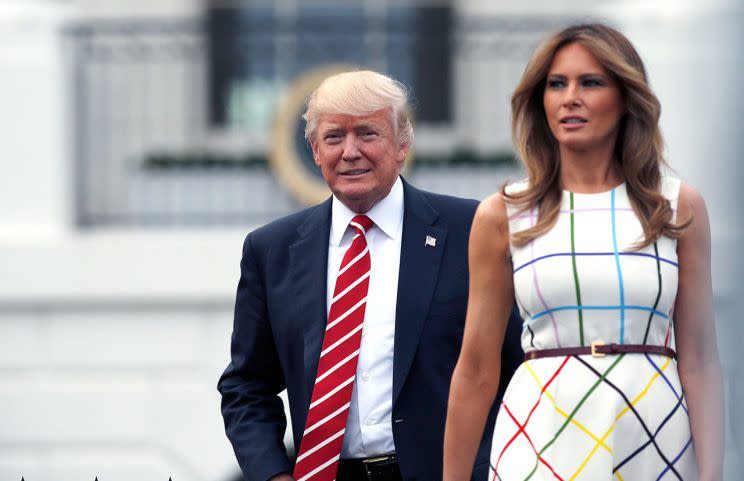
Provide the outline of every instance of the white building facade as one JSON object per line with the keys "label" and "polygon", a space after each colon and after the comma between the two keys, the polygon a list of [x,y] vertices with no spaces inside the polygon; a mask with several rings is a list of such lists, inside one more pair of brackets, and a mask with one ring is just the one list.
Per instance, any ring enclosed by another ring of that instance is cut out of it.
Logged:
{"label": "white building facade", "polygon": [[[69,481],[92,480],[234,481],[239,473],[223,429],[216,383],[229,358],[229,338],[242,239],[265,218],[245,222],[180,224],[154,217],[143,224],[116,220],[81,222],[80,186],[92,184],[93,209],[107,202],[138,205],[137,191],[95,176],[83,180],[79,155],[95,165],[116,149],[117,136],[136,136],[127,146],[132,157],[156,144],[178,150],[204,144],[221,148],[265,150],[270,140],[260,132],[209,131],[202,100],[185,107],[176,90],[152,96],[150,102],[165,109],[152,136],[101,129],[116,139],[100,150],[80,152],[81,142],[75,64],[66,48],[70,26],[103,20],[141,22],[152,18],[199,19],[206,13],[206,3],[197,0],[117,1],[7,0],[0,5],[0,105],[4,105],[0,141],[0,299],[0,479]],[[508,97],[522,73],[527,56],[508,52],[508,45],[536,42],[539,30],[568,20],[605,19],[619,26],[634,41],[646,63],[654,89],[663,104],[662,125],[672,166],[704,195],[711,216],[714,285],[719,343],[726,379],[728,415],[727,479],[737,479],[744,450],[744,418],[735,407],[744,400],[744,373],[738,365],[737,342],[744,334],[737,316],[744,308],[740,290],[744,269],[738,247],[743,239],[740,215],[744,137],[740,133],[744,111],[738,87],[744,84],[744,7],[737,0],[624,2],[586,0],[499,2],[480,0],[454,0],[451,4],[455,19],[497,18],[501,25],[534,25],[524,30],[504,28],[479,33],[467,32],[463,42],[505,49],[497,54],[470,55],[468,49],[454,51],[452,62],[452,120],[447,125],[427,124],[417,131],[417,149],[425,154],[467,145],[479,152],[497,152],[510,149]],[[508,167],[412,171],[412,181],[423,188],[482,198],[497,187],[505,175],[518,175],[518,169]],[[267,217],[299,208],[267,172],[232,186],[244,197],[227,198],[226,203],[271,202]],[[119,75],[96,99],[111,99],[110,111],[137,117],[137,107],[116,100],[117,91],[138,80]],[[89,136],[111,118],[96,118],[97,101],[85,104]],[[170,180],[152,176],[138,188],[158,193]],[[112,179],[138,172],[130,163],[113,168]],[[370,12],[389,7],[390,0],[360,1]],[[195,119],[192,130],[173,124],[179,116]],[[299,0],[277,2],[290,15],[298,8]],[[182,182],[199,183],[202,171]],[[191,198],[196,208],[211,197]],[[164,66],[162,76],[175,75],[172,66]],[[283,86],[267,92],[281,98]],[[105,195],[121,187],[118,199]],[[197,67],[189,76],[205,75]]]}

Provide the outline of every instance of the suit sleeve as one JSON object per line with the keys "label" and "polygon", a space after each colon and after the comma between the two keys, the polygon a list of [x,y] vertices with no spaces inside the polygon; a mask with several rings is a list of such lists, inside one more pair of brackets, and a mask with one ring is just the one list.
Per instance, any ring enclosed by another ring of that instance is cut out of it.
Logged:
{"label": "suit sleeve", "polygon": [[249,234],[244,243],[240,279],[238,284],[231,344],[231,361],[218,382],[218,389],[222,396],[221,408],[227,435],[232,444],[239,464],[247,481],[264,481],[277,474],[292,471],[283,442],[286,422],[282,401],[277,395],[286,387],[269,323],[266,297],[265,278],[259,268],[257,255]]}

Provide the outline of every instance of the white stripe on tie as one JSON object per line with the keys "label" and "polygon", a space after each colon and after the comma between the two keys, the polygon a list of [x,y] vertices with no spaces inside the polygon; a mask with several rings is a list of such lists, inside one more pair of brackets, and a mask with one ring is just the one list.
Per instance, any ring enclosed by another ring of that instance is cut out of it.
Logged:
{"label": "white stripe on tie", "polygon": [[306,475],[296,481],[306,481],[314,475],[340,459],[340,453],[323,464],[319,466],[310,472]]}
{"label": "white stripe on tie", "polygon": [[321,352],[320,357],[322,358],[326,354],[348,339],[357,332],[361,330],[363,326],[363,322],[360,322],[360,324],[348,333],[333,344]]}
{"label": "white stripe on tie", "polygon": [[336,318],[333,322],[329,323],[326,327],[326,332],[331,328],[336,325],[351,314],[362,305],[366,302],[367,298],[366,296],[359,301],[359,302],[344,313]]}
{"label": "white stripe on tie", "polygon": [[350,291],[359,284],[370,276],[370,271],[368,271],[361,276],[352,283],[345,289],[337,295],[332,299],[331,304],[332,305],[338,300]]}
{"label": "white stripe on tie", "polygon": [[360,259],[364,256],[369,252],[369,247],[367,246],[361,253],[354,258],[349,261],[343,268],[339,270],[337,276],[340,276]]}
{"label": "white stripe on tie", "polygon": [[328,421],[333,418],[337,415],[350,407],[350,402],[344,405],[340,408],[335,411],[324,418],[320,420],[313,425],[307,428],[303,434],[305,436]]}
{"label": "white stripe on tie", "polygon": [[366,232],[363,226],[360,224],[352,220],[349,224],[356,227],[360,230],[361,230],[361,234],[366,234]]}
{"label": "white stripe on tie", "polygon": [[311,404],[309,408],[310,409],[320,404],[326,400],[341,389],[349,384],[355,380],[355,374],[353,376],[329,392],[328,393]]}
{"label": "white stripe on tie", "polygon": [[315,452],[332,441],[343,435],[345,431],[345,428],[340,431],[327,439],[310,450],[299,456],[296,460],[297,464],[298,463],[309,455]]}
{"label": "white stripe on tie", "polygon": [[359,349],[358,349],[352,353],[347,357],[335,365],[327,371],[322,375],[316,378],[315,384],[316,384],[324,379],[333,372],[338,369],[343,365],[354,358],[359,353]]}

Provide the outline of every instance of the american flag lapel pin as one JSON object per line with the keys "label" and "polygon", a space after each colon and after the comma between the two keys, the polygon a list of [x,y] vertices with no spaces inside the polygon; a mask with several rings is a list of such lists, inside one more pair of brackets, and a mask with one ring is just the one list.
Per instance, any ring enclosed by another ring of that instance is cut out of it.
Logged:
{"label": "american flag lapel pin", "polygon": [[429,247],[435,247],[436,245],[436,238],[435,238],[431,236],[427,235],[425,241],[425,245]]}

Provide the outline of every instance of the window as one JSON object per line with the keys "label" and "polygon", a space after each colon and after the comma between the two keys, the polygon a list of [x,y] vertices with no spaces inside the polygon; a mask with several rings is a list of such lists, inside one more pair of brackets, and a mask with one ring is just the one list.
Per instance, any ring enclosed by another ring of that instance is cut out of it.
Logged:
{"label": "window", "polygon": [[331,6],[326,3],[304,0],[255,5],[244,4],[222,7],[218,3],[209,9],[208,18],[210,97],[210,121],[213,126],[232,128],[256,132],[265,131],[273,113],[271,109],[284,87],[304,71],[327,64],[347,63],[388,73],[412,89],[412,99],[417,120],[424,123],[451,123],[451,46],[452,12],[449,6],[426,7],[367,1],[353,6]]}

